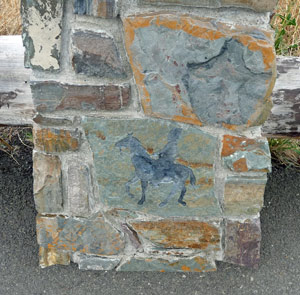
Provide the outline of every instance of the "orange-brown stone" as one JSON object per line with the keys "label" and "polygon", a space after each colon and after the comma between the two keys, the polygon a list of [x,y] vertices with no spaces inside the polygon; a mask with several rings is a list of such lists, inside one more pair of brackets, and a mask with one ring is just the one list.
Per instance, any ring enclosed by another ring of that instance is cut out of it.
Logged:
{"label": "orange-brown stone", "polygon": [[236,172],[248,172],[248,168],[246,159],[244,158],[242,158],[238,160],[233,163],[233,167]]}
{"label": "orange-brown stone", "polygon": [[78,150],[80,143],[80,136],[79,132],[70,130],[59,129],[51,128],[34,128],[33,133],[35,148],[41,151],[44,151],[48,153],[59,152],[74,151]]}
{"label": "orange-brown stone", "polygon": [[223,136],[223,145],[221,154],[223,159],[223,164],[232,171],[244,173],[251,171],[258,172],[269,172],[271,169],[270,153],[268,143],[266,139],[250,139],[246,137],[240,137],[228,135]]}
{"label": "orange-brown stone", "polygon": [[249,146],[253,146],[258,143],[255,141],[257,140],[247,138],[245,137],[240,137],[228,135],[225,135],[223,139],[222,157],[225,157],[229,156],[237,151],[245,151]]}
{"label": "orange-brown stone", "polygon": [[206,250],[207,249],[220,250],[220,236],[219,229],[217,225],[204,222],[188,220],[184,221],[164,220],[159,221],[150,221],[132,222],[131,225],[138,234],[149,240],[157,246],[165,248],[186,248]]}

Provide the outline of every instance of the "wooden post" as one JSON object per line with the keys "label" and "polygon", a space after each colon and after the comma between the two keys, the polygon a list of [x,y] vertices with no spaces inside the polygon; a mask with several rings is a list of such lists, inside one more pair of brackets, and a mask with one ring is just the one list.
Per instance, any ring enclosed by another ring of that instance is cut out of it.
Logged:
{"label": "wooden post", "polygon": [[[25,69],[23,61],[24,50],[22,44],[21,36],[0,36],[0,124],[15,125],[25,125],[32,124],[32,120],[34,112],[29,82],[31,73],[31,69]],[[263,135],[267,137],[300,137],[300,58],[296,57],[283,57],[281,56],[277,58],[277,67],[278,75],[275,87],[273,93],[273,101],[274,105],[271,115],[262,128]]]}
{"label": "wooden post", "polygon": [[31,69],[24,69],[24,51],[21,36],[0,36],[0,124],[7,125],[28,125],[32,124],[32,120],[34,113],[31,92],[29,83],[30,79]]}

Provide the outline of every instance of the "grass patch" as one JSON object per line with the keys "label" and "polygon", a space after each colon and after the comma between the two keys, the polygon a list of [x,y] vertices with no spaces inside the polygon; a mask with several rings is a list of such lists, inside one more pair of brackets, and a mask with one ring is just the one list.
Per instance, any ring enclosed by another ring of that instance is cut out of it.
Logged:
{"label": "grass patch", "polygon": [[281,164],[287,166],[289,166],[300,169],[300,140],[298,139],[280,138],[271,138],[273,139],[269,139],[269,144],[272,157],[272,159]]}
{"label": "grass patch", "polygon": [[279,0],[276,11],[271,20],[271,25],[275,31],[275,45],[276,53],[279,55],[300,56],[300,32],[299,28],[300,26],[300,4],[299,0]]}
{"label": "grass patch", "polygon": [[2,152],[8,155],[19,165],[20,165],[19,161],[17,159],[20,149],[24,146],[29,149],[33,149],[32,131],[32,127],[22,127],[2,126],[4,127],[0,127],[0,152]]}
{"label": "grass patch", "polygon": [[20,11],[20,0],[0,0],[0,35],[21,35],[22,25]]}
{"label": "grass patch", "polygon": [[[275,31],[275,47],[277,55],[292,56],[300,56],[300,4],[299,0],[279,0],[275,13],[271,20],[271,25]],[[292,166],[290,167],[300,168],[300,139],[284,138],[269,138],[269,144],[272,157],[274,161],[286,166]]]}

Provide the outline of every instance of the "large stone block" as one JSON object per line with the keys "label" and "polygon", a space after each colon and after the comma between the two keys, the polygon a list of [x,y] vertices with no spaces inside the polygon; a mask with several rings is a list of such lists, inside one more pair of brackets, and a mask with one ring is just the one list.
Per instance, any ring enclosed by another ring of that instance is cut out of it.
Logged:
{"label": "large stone block", "polygon": [[227,220],[226,224],[225,235],[225,254],[224,261],[244,266],[251,267],[257,267],[260,259],[260,252],[261,232],[260,221],[258,217],[254,219],[249,219],[243,222],[236,221],[232,220]]}
{"label": "large stone block", "polygon": [[34,1],[22,0],[21,3],[23,18],[23,43],[26,49],[25,56],[25,66],[28,67],[39,70],[48,70],[55,71],[60,69],[61,33],[63,10],[63,0],[50,0],[52,1],[42,0]]}
{"label": "large stone block", "polygon": [[132,228],[140,235],[153,243],[156,247],[164,249],[197,249],[212,252],[217,252],[221,250],[220,226],[220,222],[203,222],[192,220],[181,221],[175,220],[166,219],[158,221],[139,221],[131,223]]}
{"label": "large stone block", "polygon": [[145,4],[160,5],[179,5],[183,6],[202,7],[216,8],[227,7],[236,7],[247,8],[252,9],[259,12],[263,12],[272,11],[275,7],[278,0],[262,0],[264,1],[258,0],[140,0],[140,2]]}
{"label": "large stone block", "polygon": [[58,110],[70,110],[93,111],[112,111],[119,110],[128,106],[130,102],[131,92],[130,85],[107,85],[97,86],[64,84],[53,81],[48,81],[44,82],[32,82],[31,87],[34,105],[37,111],[42,112],[52,112]]}
{"label": "large stone block", "polygon": [[[118,119],[110,120],[102,118],[87,118],[83,119],[82,124],[93,153],[96,177],[100,194],[100,203],[113,209],[117,208],[146,213],[163,217],[178,216],[220,216],[221,210],[217,199],[214,193],[214,163],[217,150],[217,138],[190,125],[183,126],[174,122],[152,119]],[[145,194],[145,200],[141,198],[144,190]]]}
{"label": "large stone block", "polygon": [[43,151],[47,153],[55,153],[71,151],[76,151],[79,149],[81,141],[81,133],[77,130],[70,130],[54,128],[43,128],[35,127],[33,130],[33,135],[35,148],[40,151]]}
{"label": "large stone block", "polygon": [[61,162],[58,156],[45,155],[40,153],[35,152],[33,156],[33,166],[34,188],[34,194],[35,204],[36,208],[39,213],[58,213],[63,211],[64,204],[63,200],[62,179]]}
{"label": "large stone block", "polygon": [[124,248],[124,243],[122,235],[115,229],[105,221],[101,214],[91,219],[56,216],[37,216],[37,236],[39,245],[47,249],[54,249],[68,253],[72,253],[79,252],[85,254],[110,256],[118,254],[122,252]]}
{"label": "large stone block", "polygon": [[126,76],[125,70],[120,57],[118,49],[112,37],[104,33],[100,33],[89,31],[75,31],[72,36],[73,51],[72,64],[76,73],[81,73],[90,76],[94,76],[108,78],[125,78]]}
{"label": "large stone block", "polygon": [[124,264],[120,266],[118,270],[123,271],[149,271],[172,272],[207,272],[216,270],[216,266],[214,261],[210,261],[205,258],[200,257],[188,258],[173,258],[169,257],[167,258],[133,258]]}
{"label": "large stone block", "polygon": [[222,157],[224,166],[229,169],[236,172],[247,172],[251,171],[262,172],[271,172],[271,157],[268,142],[266,139],[251,139],[244,137],[233,136],[229,135],[224,135],[223,140]]}
{"label": "large stone block", "polygon": [[254,215],[257,215],[262,208],[267,177],[259,179],[249,178],[229,177],[226,182],[225,186],[224,199],[224,211],[227,216]]}
{"label": "large stone block", "polygon": [[126,48],[140,94],[145,115],[200,125],[218,125],[233,129],[259,125],[266,120],[272,106],[270,96],[273,88],[276,75],[275,56],[273,45],[272,32],[263,31],[256,27],[230,26],[224,23],[216,23],[215,20],[203,19],[167,14],[132,16],[124,19],[125,37]]}
{"label": "large stone block", "polygon": [[104,18],[113,18],[117,16],[118,11],[117,0],[75,0],[74,3],[74,13],[80,15],[87,15]]}

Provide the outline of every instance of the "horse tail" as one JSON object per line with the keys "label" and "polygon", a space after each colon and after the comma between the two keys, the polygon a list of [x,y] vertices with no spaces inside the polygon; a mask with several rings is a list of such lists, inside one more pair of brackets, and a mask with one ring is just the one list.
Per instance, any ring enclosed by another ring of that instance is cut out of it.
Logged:
{"label": "horse tail", "polygon": [[196,183],[196,179],[194,174],[192,170],[190,169],[189,168],[190,178],[190,182],[192,186],[193,184],[193,187]]}

